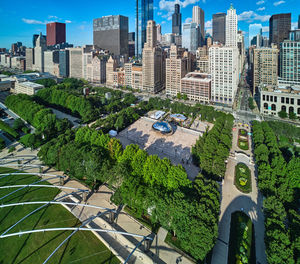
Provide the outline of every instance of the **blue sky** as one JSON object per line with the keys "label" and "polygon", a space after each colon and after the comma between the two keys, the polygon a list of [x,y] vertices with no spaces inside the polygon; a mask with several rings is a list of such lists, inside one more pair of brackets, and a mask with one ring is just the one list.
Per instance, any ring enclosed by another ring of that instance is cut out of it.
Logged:
{"label": "blue sky", "polygon": [[[2,0],[0,7],[0,47],[4,47],[9,48],[12,43],[19,41],[23,42],[23,45],[32,46],[32,35],[41,32],[46,33],[46,23],[52,21],[67,22],[67,41],[75,45],[92,44],[93,40],[92,27],[92,19],[107,15],[114,15],[121,14],[129,17],[129,25],[130,31],[134,31],[135,26],[135,0],[87,0],[89,1],[75,0],[71,1],[67,0],[45,0],[41,1],[33,0],[28,0],[24,1],[16,0],[12,2]],[[219,12],[226,12],[232,2],[237,11],[239,18],[238,28],[245,31],[246,38],[250,24],[261,24],[266,35],[268,35],[268,23],[270,15],[274,14],[292,12],[292,27],[296,26],[300,9],[299,0],[250,0],[246,1],[242,0],[177,0],[173,1],[167,0],[154,0],[154,20],[162,25],[162,29],[163,33],[171,32],[171,17],[174,7],[174,3],[180,3],[183,22],[189,21],[192,16],[192,9],[193,5],[199,5],[205,12],[206,29],[210,33],[212,14]]]}

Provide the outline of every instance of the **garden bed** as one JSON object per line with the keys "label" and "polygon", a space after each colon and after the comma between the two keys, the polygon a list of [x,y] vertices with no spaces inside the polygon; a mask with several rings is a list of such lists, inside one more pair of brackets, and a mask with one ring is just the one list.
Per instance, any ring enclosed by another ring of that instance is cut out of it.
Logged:
{"label": "garden bed", "polygon": [[246,214],[242,212],[236,212],[231,215],[230,236],[228,252],[228,263],[247,264],[256,264],[255,249],[255,243],[254,228],[250,218]]}
{"label": "garden bed", "polygon": [[244,163],[240,163],[236,165],[235,170],[235,178],[234,183],[238,190],[239,190],[244,193],[248,193],[252,191],[251,180],[251,172],[247,165],[244,164]]}
{"label": "garden bed", "polygon": [[238,136],[238,147],[243,150],[249,150],[249,143],[248,132],[244,129],[239,129]]}

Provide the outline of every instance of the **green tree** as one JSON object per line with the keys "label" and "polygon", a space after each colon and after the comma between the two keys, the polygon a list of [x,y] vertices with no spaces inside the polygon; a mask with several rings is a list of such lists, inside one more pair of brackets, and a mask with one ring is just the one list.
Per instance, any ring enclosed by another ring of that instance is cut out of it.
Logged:
{"label": "green tree", "polygon": [[288,115],[287,114],[285,111],[280,111],[279,113],[278,111],[278,116],[281,118],[287,118]]}

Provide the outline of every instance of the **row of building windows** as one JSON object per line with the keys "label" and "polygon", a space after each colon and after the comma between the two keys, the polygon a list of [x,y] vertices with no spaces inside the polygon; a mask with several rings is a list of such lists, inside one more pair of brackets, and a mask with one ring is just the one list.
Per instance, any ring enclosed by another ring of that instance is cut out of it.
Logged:
{"label": "row of building windows", "polygon": [[[281,103],[291,104],[294,105],[295,101],[295,99],[293,98],[285,97],[281,97]],[[276,103],[277,101],[277,96],[275,96],[263,95],[263,101],[274,102]],[[300,105],[300,99],[297,99],[297,105]]]}

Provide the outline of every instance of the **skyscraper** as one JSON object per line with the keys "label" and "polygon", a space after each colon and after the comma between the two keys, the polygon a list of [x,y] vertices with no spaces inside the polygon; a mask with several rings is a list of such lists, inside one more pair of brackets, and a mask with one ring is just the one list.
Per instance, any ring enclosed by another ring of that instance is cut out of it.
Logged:
{"label": "skyscraper", "polygon": [[278,49],[273,47],[271,48],[255,48],[254,51],[253,77],[253,94],[255,94],[258,86],[261,84],[269,85],[273,86],[273,87],[277,85],[278,67]]}
{"label": "skyscraper", "polygon": [[211,97],[214,102],[223,104],[232,105],[235,97],[238,86],[238,51],[237,47],[224,47],[212,46],[209,50],[209,62],[211,77]]}
{"label": "skyscraper", "polygon": [[38,70],[36,71],[44,72],[44,52],[47,48],[46,42],[44,38],[42,37],[42,33],[40,33],[40,34],[36,41],[36,46],[34,49],[34,63],[33,70]]}
{"label": "skyscraper", "polygon": [[164,88],[165,78],[165,66],[163,54],[162,49],[156,45],[157,43],[157,39],[156,26],[155,21],[149,20],[147,24],[147,40],[144,46],[143,53],[142,77],[143,79],[142,84],[143,82],[143,90],[153,93],[157,93]]}
{"label": "skyscraper", "polygon": [[194,5],[193,10],[192,22],[197,24],[199,26],[198,31],[199,29],[198,41],[198,45],[201,46],[204,44],[205,37],[204,20],[204,12],[199,6],[195,6]]}
{"label": "skyscraper", "polygon": [[288,81],[295,84],[300,84],[300,59],[299,61],[300,55],[300,41],[296,41],[286,40],[281,43],[280,44],[280,76],[284,81]]}
{"label": "skyscraper", "polygon": [[99,48],[108,50],[116,56],[124,55],[122,56],[128,56],[128,17],[123,16],[119,15],[113,16],[107,16],[99,18],[93,20],[93,44]]}
{"label": "skyscraper", "polygon": [[298,17],[298,29],[300,29],[300,14]]}
{"label": "skyscraper", "polygon": [[225,44],[225,40],[226,22],[226,14],[224,13],[216,13],[218,14],[213,14],[213,41],[222,43],[223,45]]}
{"label": "skyscraper", "polygon": [[270,45],[273,43],[277,45],[278,48],[280,44],[284,40],[289,38],[289,32],[291,29],[291,13],[287,13],[285,14],[280,14],[272,15],[269,21],[269,41]]}
{"label": "skyscraper", "polygon": [[[33,49],[36,45],[36,41],[39,36],[39,34],[34,34],[33,37],[33,41],[32,39],[33,43],[33,47],[32,45]],[[45,43],[47,39],[46,36],[47,35],[42,35],[42,38],[44,38]]]}
{"label": "skyscraper", "polygon": [[227,9],[226,22],[226,40],[225,45],[227,46],[236,47],[237,45],[237,19],[236,9],[234,9],[232,3],[228,11]]}
{"label": "skyscraper", "polygon": [[[256,36],[261,33],[262,28],[261,24],[250,24],[249,27],[249,46],[253,45],[251,43],[252,39]],[[257,45],[257,42],[260,43],[258,42],[260,41],[256,41],[256,46],[258,47],[261,45]]]}
{"label": "skyscraper", "polygon": [[46,25],[47,37],[47,46],[50,46],[58,44],[65,43],[66,41],[66,25],[65,23],[53,22],[54,23],[49,23]]}
{"label": "skyscraper", "polygon": [[197,24],[195,23],[187,23],[183,24],[182,46],[182,47],[187,48],[189,52],[195,53],[197,49],[199,41],[199,28]]}
{"label": "skyscraper", "polygon": [[182,19],[180,11],[180,6],[179,4],[175,4],[175,10],[173,15],[172,16],[172,32],[173,34],[177,34],[181,35],[181,23]]}
{"label": "skyscraper", "polygon": [[146,41],[146,32],[147,24],[148,20],[153,20],[153,0],[136,0],[136,26],[135,45],[136,53],[135,51],[136,56],[140,56],[142,54],[142,50]]}

